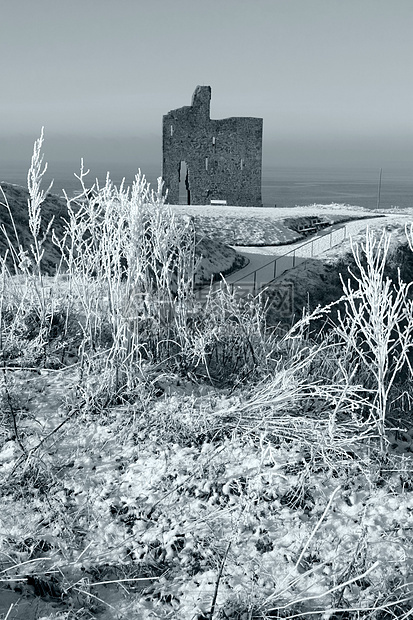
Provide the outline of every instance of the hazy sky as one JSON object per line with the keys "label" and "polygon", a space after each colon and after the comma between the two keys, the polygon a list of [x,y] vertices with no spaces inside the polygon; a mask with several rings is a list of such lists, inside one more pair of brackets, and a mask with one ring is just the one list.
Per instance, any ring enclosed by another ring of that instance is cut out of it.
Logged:
{"label": "hazy sky", "polygon": [[87,162],[135,162],[138,166],[161,161],[161,132],[162,114],[188,104],[198,83],[212,86],[211,117],[251,116],[264,117],[264,164],[342,164],[379,165],[413,162],[413,0],[2,0],[0,50],[1,82],[0,124],[0,161],[30,159],[32,145],[44,124],[46,159],[78,162],[83,155]]}

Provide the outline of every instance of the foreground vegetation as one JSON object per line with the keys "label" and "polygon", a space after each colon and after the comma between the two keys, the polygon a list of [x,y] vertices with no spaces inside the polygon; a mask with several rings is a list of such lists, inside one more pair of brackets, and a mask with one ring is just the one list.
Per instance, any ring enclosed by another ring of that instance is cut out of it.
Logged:
{"label": "foreground vegetation", "polygon": [[[1,267],[0,344],[2,367],[0,438],[1,505],[0,520],[0,613],[9,619],[31,617],[25,601],[40,603],[36,618],[169,618],[201,620],[271,618],[406,618],[413,613],[413,496],[410,350],[412,345],[413,311],[409,283],[384,276],[390,238],[367,233],[363,247],[354,247],[353,276],[342,281],[338,313],[335,302],[304,316],[287,331],[267,324],[264,296],[240,299],[224,286],[200,299],[193,280],[197,265],[196,236],[191,220],[176,217],[164,203],[161,184],[153,194],[139,174],[131,190],[112,186],[86,188],[83,170],[80,176],[84,196],[67,204],[68,217],[60,235],[42,216],[42,138],[36,142],[29,178],[29,246],[9,237],[14,270],[5,254]],[[54,278],[45,274],[42,265],[46,235],[51,235],[62,262]],[[321,335],[314,330],[321,316],[328,327]]]}

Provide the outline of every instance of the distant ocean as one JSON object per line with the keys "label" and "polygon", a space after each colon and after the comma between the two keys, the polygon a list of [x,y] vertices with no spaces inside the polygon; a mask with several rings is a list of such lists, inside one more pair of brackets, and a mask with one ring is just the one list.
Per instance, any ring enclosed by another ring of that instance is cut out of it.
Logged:
{"label": "distant ocean", "polygon": [[[373,209],[377,207],[379,178],[379,168],[346,168],[274,167],[264,166],[262,177],[262,198],[264,207],[288,207],[299,205],[341,203]],[[380,208],[398,207],[403,208],[413,207],[413,167],[394,167],[383,167],[382,174],[380,198]],[[80,183],[73,175],[77,170],[70,165],[60,162],[50,164],[44,179],[45,186],[54,177],[52,193],[63,195],[63,188],[70,197],[80,190]],[[103,185],[109,169],[111,180],[118,186],[124,176],[126,185],[131,185],[138,169],[128,164],[122,165],[115,163],[104,166],[94,166],[88,176],[88,186],[92,185],[96,176]],[[27,170],[24,164],[13,163],[0,165],[0,180],[26,186]],[[141,168],[152,188],[156,189],[158,176],[160,176],[160,166],[142,164]]]}

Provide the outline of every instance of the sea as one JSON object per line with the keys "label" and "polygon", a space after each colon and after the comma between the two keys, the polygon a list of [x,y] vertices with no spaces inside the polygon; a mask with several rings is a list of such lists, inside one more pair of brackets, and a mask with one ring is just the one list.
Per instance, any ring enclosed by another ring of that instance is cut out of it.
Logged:
{"label": "sea", "polygon": [[[262,197],[263,207],[287,207],[317,204],[343,204],[372,209],[379,207],[383,209],[405,209],[413,207],[413,167],[392,165],[381,169],[374,167],[343,167],[264,166],[262,173]],[[80,172],[66,162],[55,162],[50,164],[43,180],[44,189],[54,178],[52,193],[63,196],[63,189],[70,198],[80,192],[81,188],[79,181],[74,174]],[[102,164],[93,165],[86,179],[86,186],[91,187],[97,178],[100,185],[104,185],[108,170],[110,178],[115,185],[119,186],[124,177],[126,186],[132,185],[138,168],[128,163],[113,162],[106,165]],[[0,180],[27,187],[27,162],[0,163]],[[154,190],[157,186],[157,178],[161,175],[160,166],[142,163],[141,170]]]}

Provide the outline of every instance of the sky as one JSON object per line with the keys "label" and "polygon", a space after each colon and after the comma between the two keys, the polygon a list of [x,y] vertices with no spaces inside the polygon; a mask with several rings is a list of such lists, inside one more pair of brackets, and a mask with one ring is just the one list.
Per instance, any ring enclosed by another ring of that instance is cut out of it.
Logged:
{"label": "sky", "polygon": [[188,105],[197,84],[212,86],[211,117],[252,116],[264,118],[263,166],[413,165],[413,0],[69,0],[2,0],[1,13],[0,59],[1,75],[0,132],[0,164],[30,160],[33,143],[45,126],[45,159],[67,163],[77,169],[82,156],[87,165],[129,162],[144,170],[146,165],[161,164],[161,116],[170,110]]}

